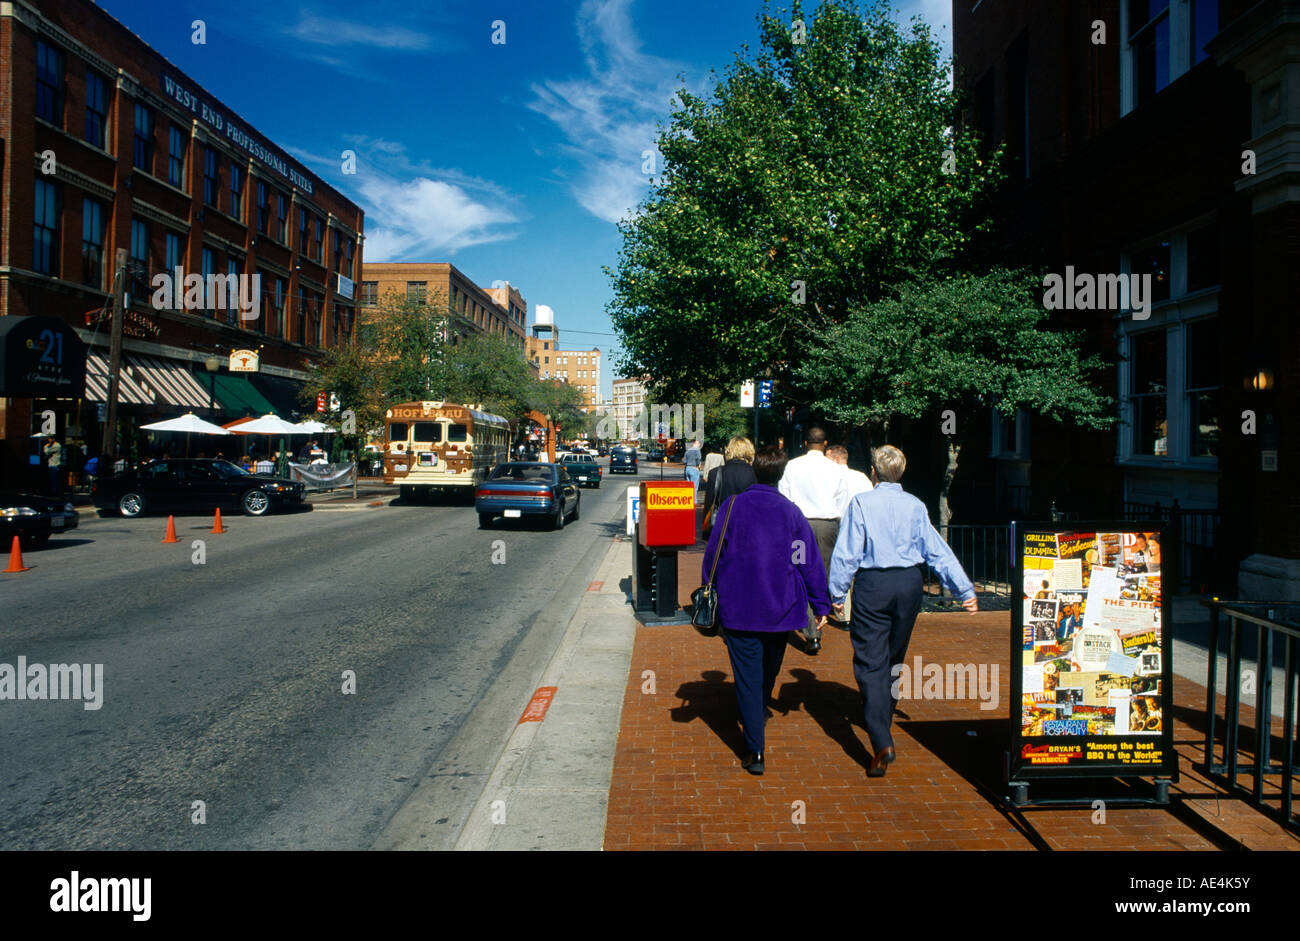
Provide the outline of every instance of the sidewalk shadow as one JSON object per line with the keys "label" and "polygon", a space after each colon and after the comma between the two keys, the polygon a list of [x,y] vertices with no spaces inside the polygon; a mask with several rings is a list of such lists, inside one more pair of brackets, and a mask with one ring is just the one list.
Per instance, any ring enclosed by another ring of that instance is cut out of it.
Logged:
{"label": "sidewalk shadow", "polygon": [[672,721],[684,724],[701,718],[715,735],[739,757],[743,757],[745,749],[736,700],[734,684],[726,681],[728,674],[722,671],[711,670],[701,673],[702,681],[682,683],[675,695],[684,702],[670,710]]}
{"label": "sidewalk shadow", "polygon": [[775,707],[783,714],[802,708],[822,729],[829,739],[837,743],[850,758],[865,768],[869,767],[871,755],[854,730],[855,725],[862,726],[860,692],[841,683],[819,680],[814,672],[796,667],[789,671],[796,681],[782,684],[775,692]]}

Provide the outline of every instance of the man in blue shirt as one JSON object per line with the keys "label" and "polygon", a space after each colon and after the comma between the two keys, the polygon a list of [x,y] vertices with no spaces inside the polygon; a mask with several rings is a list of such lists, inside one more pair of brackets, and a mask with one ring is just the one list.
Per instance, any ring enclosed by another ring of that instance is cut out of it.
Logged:
{"label": "man in blue shirt", "polygon": [[896,703],[892,693],[894,666],[904,662],[913,627],[922,603],[922,562],[935,569],[946,588],[962,600],[963,607],[973,614],[978,608],[973,587],[950,548],[931,524],[925,506],[898,484],[907,463],[900,449],[887,444],[872,451],[872,490],[854,496],[844,513],[829,570],[829,595],[837,612],[851,588],[853,592],[850,630],[854,651],[854,671],[864,702],[864,716],[874,755],[867,776],[882,777],[895,756],[890,726]]}

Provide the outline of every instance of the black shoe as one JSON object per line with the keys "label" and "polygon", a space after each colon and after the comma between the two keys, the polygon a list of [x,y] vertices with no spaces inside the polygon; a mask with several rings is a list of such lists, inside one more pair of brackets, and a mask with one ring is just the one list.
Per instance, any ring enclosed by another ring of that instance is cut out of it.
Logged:
{"label": "black shoe", "polygon": [[890,746],[879,751],[874,755],[867,772],[867,777],[872,778],[881,777],[885,776],[888,764],[892,763],[896,759],[894,747]]}
{"label": "black shoe", "polygon": [[765,771],[763,755],[762,752],[751,752],[742,761],[742,767],[753,775],[762,775]]}
{"label": "black shoe", "polygon": [[810,655],[815,655],[819,653],[822,647],[822,643],[820,639],[806,640],[805,648],[805,652]]}

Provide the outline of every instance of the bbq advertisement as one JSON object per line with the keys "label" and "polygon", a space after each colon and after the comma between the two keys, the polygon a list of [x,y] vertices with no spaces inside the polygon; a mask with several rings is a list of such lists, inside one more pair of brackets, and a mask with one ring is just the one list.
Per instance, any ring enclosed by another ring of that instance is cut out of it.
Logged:
{"label": "bbq advertisement", "polygon": [[1011,777],[1162,776],[1176,772],[1171,723],[1172,693],[1171,642],[1167,600],[1161,590],[1161,550],[1164,532],[1134,523],[1069,524],[1069,530],[1041,524],[1014,524],[1012,544],[1016,567],[1013,583],[1023,589],[1012,605]]}

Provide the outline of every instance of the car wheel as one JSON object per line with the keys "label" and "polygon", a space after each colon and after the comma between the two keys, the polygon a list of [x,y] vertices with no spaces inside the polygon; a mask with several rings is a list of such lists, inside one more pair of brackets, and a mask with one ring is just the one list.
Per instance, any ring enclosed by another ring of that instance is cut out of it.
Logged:
{"label": "car wheel", "polygon": [[575,501],[574,510],[572,516],[572,521],[577,522],[580,518],[580,505],[581,501],[580,496]]}
{"label": "car wheel", "polygon": [[264,491],[255,488],[247,491],[241,496],[241,504],[245,515],[252,516],[264,516],[269,512],[271,505],[270,497]]}
{"label": "car wheel", "polygon": [[494,517],[492,513],[478,512],[479,524],[479,528],[484,529],[490,529]]}
{"label": "car wheel", "polygon": [[551,527],[556,531],[562,530],[565,523],[565,516],[563,502],[561,501],[558,507]]}
{"label": "car wheel", "polygon": [[37,549],[43,548],[49,542],[50,534],[46,533],[45,534],[31,535],[20,537],[20,545],[24,550]]}
{"label": "car wheel", "polygon": [[118,509],[122,516],[130,518],[137,517],[143,513],[145,505],[145,501],[141,493],[130,491],[121,496],[118,501]]}

